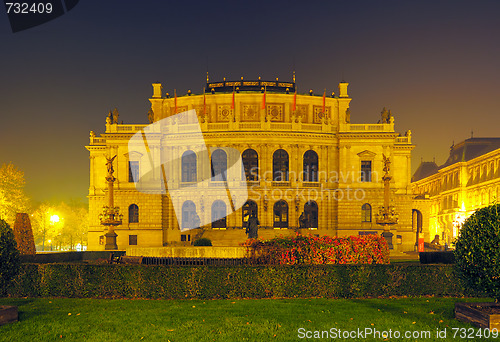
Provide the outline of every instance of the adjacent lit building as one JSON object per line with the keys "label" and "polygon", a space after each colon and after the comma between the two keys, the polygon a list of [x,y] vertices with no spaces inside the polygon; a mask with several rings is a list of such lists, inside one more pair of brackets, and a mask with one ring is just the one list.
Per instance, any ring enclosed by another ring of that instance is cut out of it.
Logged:
{"label": "adjacent lit building", "polygon": [[439,166],[434,162],[422,162],[416,171],[412,179],[413,192],[420,198],[426,198],[430,201],[429,224],[429,234],[431,238],[438,234],[442,245],[446,242],[449,246],[457,236],[459,228],[466,218],[470,216],[475,210],[495,203],[500,195],[500,138],[470,138],[451,147],[449,157],[443,165]]}
{"label": "adjacent lit building", "polygon": [[[105,202],[106,156],[117,156],[114,162],[114,201],[123,214],[123,224],[116,229],[118,248],[123,249],[130,246],[154,247],[188,244],[200,236],[211,238],[214,245],[237,245],[246,239],[245,228],[249,213],[255,213],[260,223],[259,236],[265,238],[283,234],[293,234],[298,230],[318,235],[342,236],[349,235],[380,234],[383,229],[375,223],[377,214],[384,201],[383,176],[383,155],[391,159],[391,203],[399,217],[398,224],[391,227],[395,249],[403,251],[414,250],[419,231],[426,233],[426,200],[414,199],[411,187],[411,131],[401,134],[395,131],[394,116],[384,108],[381,115],[374,116],[374,123],[352,124],[349,106],[348,83],[342,81],[338,86],[338,94],[296,94],[295,80],[288,82],[279,80],[265,81],[260,79],[254,80],[207,82],[204,94],[169,94],[164,92],[161,84],[155,82],[148,116],[150,124],[188,110],[196,110],[197,122],[178,120],[179,129],[169,132],[159,132],[156,138],[159,142],[171,139],[183,139],[188,125],[199,125],[209,154],[206,158],[198,146],[180,146],[176,152],[181,158],[169,169],[177,175],[170,190],[184,188],[186,196],[175,199],[182,208],[182,215],[175,214],[169,193],[145,193],[137,191],[135,181],[139,172],[148,162],[143,155],[131,155],[127,144],[132,135],[144,129],[148,124],[119,124],[117,111],[108,116],[104,134],[97,136],[91,131],[89,145],[90,163],[89,211],[90,217],[89,250],[103,249],[105,228],[100,224],[99,215]],[[240,179],[218,179],[214,177],[203,185],[203,197],[193,185],[205,178],[207,174],[218,175],[228,167],[228,148],[235,149],[241,154],[244,170]],[[237,200],[220,201],[211,197],[210,189],[243,184],[248,188],[249,197],[242,207],[231,209]],[[191,225],[194,218],[212,222],[198,229],[181,230]]]}

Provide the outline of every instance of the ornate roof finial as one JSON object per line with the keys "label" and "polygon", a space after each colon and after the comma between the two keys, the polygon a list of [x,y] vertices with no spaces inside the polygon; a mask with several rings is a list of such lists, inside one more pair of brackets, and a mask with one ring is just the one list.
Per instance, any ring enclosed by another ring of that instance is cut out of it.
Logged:
{"label": "ornate roof finial", "polygon": [[293,70],[293,77],[292,78],[294,84],[296,79],[295,74],[295,70]]}
{"label": "ornate roof finial", "polygon": [[209,74],[207,70],[206,77],[206,82],[209,83]]}

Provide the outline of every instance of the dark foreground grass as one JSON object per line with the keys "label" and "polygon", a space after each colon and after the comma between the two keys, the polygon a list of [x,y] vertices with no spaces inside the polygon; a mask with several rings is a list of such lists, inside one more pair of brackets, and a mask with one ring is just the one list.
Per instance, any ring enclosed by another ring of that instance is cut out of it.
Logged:
{"label": "dark foreground grass", "polygon": [[[0,341],[161,341],[165,342],[194,341],[337,341],[354,340],[343,338],[309,338],[299,338],[299,329],[304,328],[302,333],[335,329],[354,330],[367,328],[382,331],[416,332],[430,331],[432,338],[388,339],[363,336],[362,341],[395,341],[399,340],[422,341],[461,341],[458,335],[453,338],[452,328],[478,328],[454,320],[454,302],[465,301],[491,301],[487,299],[435,298],[361,299],[357,300],[327,299],[274,299],[252,300],[124,300],[39,298],[29,299],[0,298],[0,305],[17,305],[20,313],[20,322],[0,326]],[[436,330],[447,330],[447,338],[436,338]]]}

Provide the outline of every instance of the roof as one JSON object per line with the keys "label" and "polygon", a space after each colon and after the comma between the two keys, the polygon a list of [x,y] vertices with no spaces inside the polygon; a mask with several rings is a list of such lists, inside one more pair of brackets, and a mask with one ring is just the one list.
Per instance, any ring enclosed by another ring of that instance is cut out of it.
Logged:
{"label": "roof", "polygon": [[421,162],[421,163],[415,172],[411,180],[411,182],[415,182],[422,179],[434,174],[438,172],[438,167],[436,163],[434,162]]}
{"label": "roof", "polygon": [[450,154],[447,160],[444,164],[439,167],[440,169],[449,166],[458,162],[465,162],[473,159],[497,149],[500,148],[500,138],[471,138],[451,147]]}
{"label": "roof", "polygon": [[438,170],[449,166],[459,162],[466,162],[500,148],[500,138],[469,138],[451,147],[449,157],[445,163],[438,167],[435,162],[422,162],[417,169],[414,174],[411,181],[415,182],[438,172]]}

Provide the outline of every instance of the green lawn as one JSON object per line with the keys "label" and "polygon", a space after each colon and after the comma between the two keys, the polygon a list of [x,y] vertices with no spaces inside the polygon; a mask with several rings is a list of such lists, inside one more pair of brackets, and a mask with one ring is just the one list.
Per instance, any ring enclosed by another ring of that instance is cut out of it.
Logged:
{"label": "green lawn", "polygon": [[[217,300],[208,301],[194,300],[123,300],[38,298],[28,299],[0,298],[0,305],[17,305],[20,313],[20,322],[0,326],[0,341],[160,341],[164,342],[187,341],[312,341],[351,340],[342,338],[330,339],[299,338],[299,328],[304,338],[308,332],[339,329],[348,331],[369,328],[382,332],[390,330],[404,332],[431,331],[431,339],[416,338],[406,339],[363,338],[357,340],[372,341],[394,341],[399,340],[422,341],[460,341],[457,334],[453,340],[453,328],[472,328],[473,326],[455,321],[453,311],[454,303],[458,301],[481,301],[481,299],[435,298],[361,299],[357,300],[327,299]],[[436,329],[447,330],[447,338],[436,339]],[[500,337],[492,340],[500,341]]]}

